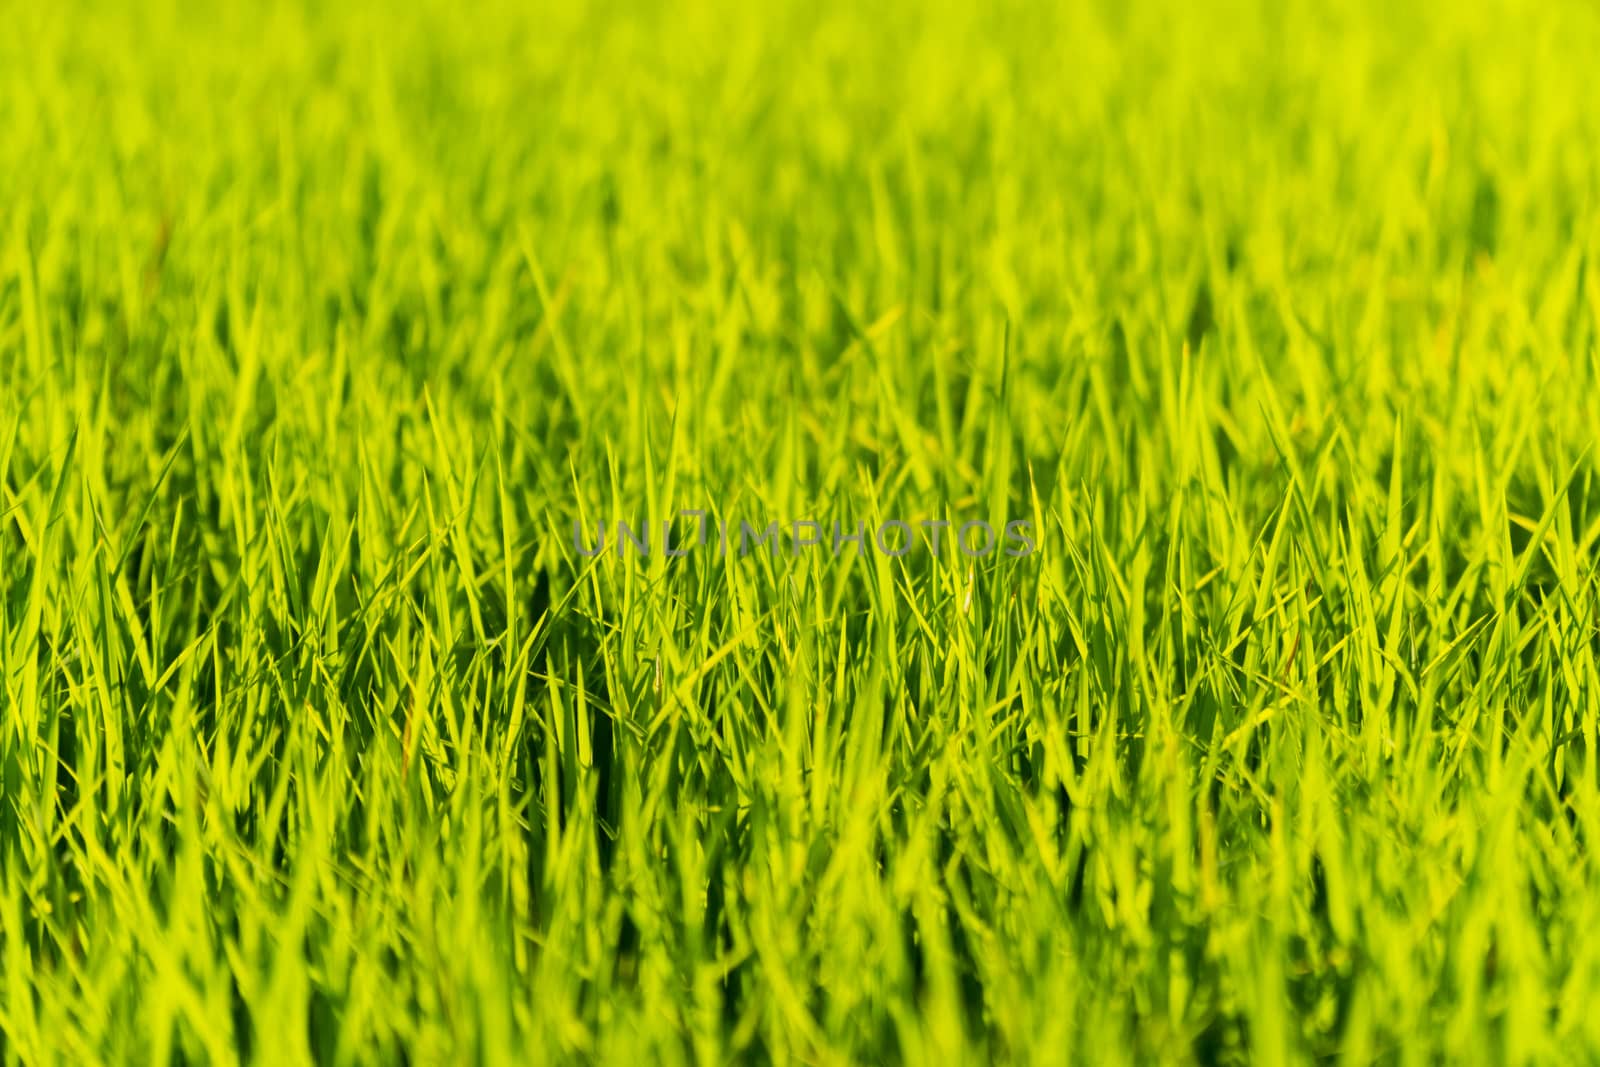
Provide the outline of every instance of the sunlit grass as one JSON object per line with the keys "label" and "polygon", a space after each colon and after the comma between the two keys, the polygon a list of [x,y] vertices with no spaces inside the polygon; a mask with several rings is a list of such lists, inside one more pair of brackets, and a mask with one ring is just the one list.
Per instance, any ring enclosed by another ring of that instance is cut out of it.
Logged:
{"label": "sunlit grass", "polygon": [[[568,6],[1,4],[0,283],[0,1044],[7,1062],[1283,1062],[1591,1062],[1600,1052],[1600,896],[1587,839],[1597,824],[1600,226],[1599,11],[1582,4],[1277,4]],[[1031,521],[1032,555],[830,551],[580,556],[572,523],[661,522],[688,508],[749,522]]]}

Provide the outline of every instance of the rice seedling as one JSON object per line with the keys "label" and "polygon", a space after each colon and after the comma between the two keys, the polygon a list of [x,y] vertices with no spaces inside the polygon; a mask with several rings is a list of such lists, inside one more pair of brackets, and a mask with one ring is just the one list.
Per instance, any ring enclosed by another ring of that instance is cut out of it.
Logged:
{"label": "rice seedling", "polygon": [[1600,471],[1599,113],[1591,104],[1600,14],[1590,3],[1290,3],[583,4],[80,4],[0,5],[0,449],[0,1049],[6,1063],[1281,1063],[1592,1062],[1600,1053],[1596,870]]}

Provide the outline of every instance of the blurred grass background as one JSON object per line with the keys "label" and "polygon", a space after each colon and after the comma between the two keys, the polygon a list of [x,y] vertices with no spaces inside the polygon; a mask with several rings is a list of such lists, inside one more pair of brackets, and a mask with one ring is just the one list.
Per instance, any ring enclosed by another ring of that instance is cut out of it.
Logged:
{"label": "blurred grass background", "polygon": [[[0,5],[0,479],[0,1037],[7,1062],[1066,1061],[1588,1062],[1600,1043],[1588,1006],[1595,990],[1596,671],[1597,135],[1592,72],[1600,21],[1593,4],[1001,4],[233,5]],[[737,519],[1035,518],[1037,558],[575,559],[570,521],[664,516],[698,506]]]}

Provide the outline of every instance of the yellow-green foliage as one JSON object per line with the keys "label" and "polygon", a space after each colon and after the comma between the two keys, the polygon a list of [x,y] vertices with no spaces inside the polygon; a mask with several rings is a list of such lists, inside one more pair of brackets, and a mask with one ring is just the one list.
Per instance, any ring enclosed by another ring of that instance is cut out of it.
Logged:
{"label": "yellow-green foliage", "polygon": [[[1600,11],[1591,2],[747,3],[479,4],[0,1],[0,1058],[9,1063],[350,1063],[1593,1062],[1600,1056],[1597,729],[1600,518]],[[571,525],[660,520],[692,507],[732,521],[1032,520],[1039,551],[1022,558],[941,551],[578,556]]]}

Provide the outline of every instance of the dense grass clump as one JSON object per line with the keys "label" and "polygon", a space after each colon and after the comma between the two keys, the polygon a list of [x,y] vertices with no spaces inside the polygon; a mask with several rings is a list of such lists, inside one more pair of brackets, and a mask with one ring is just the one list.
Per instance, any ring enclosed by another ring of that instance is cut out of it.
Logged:
{"label": "dense grass clump", "polygon": [[[1600,356],[1600,11],[1586,3],[1092,3],[555,5],[76,3],[0,4],[0,1045],[5,1063],[356,1063],[1591,1062],[1600,1056],[1600,888],[1588,840],[1600,827]],[[661,552],[662,521],[682,545],[698,525],[711,530],[780,523],[776,550]],[[1025,521],[1036,550],[970,555],[925,529]],[[872,536],[899,520],[917,543],[892,556]],[[615,539],[618,521],[651,531],[648,556]],[[822,545],[795,545],[798,520],[817,522]]]}

